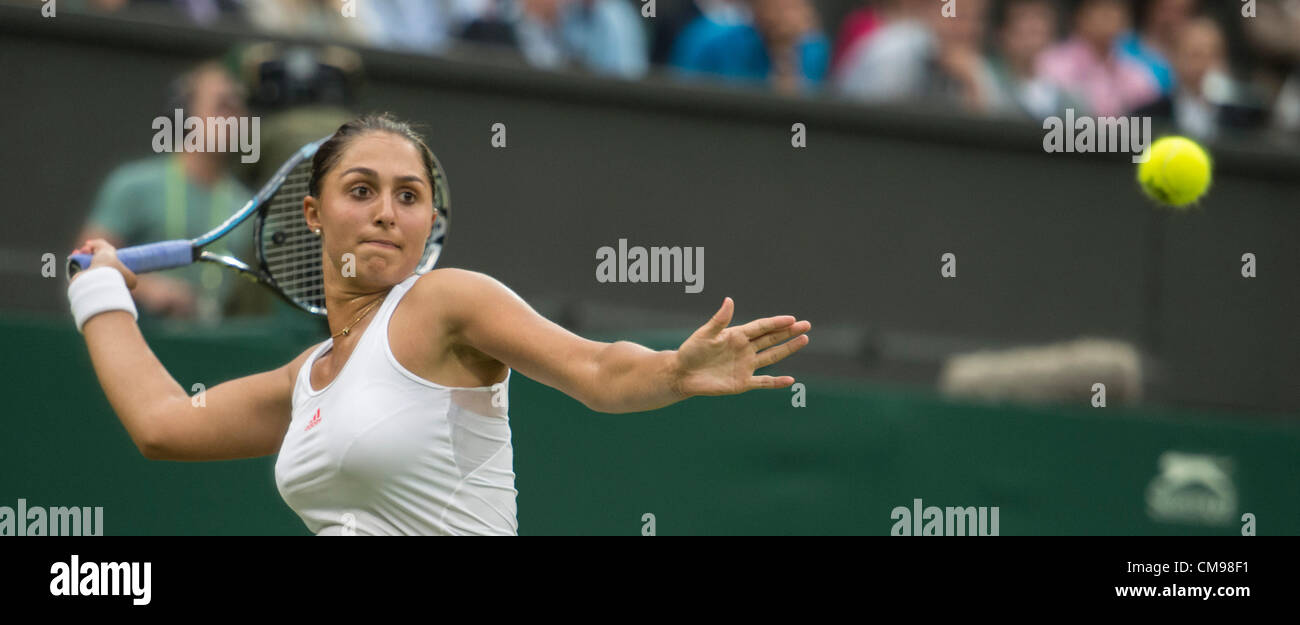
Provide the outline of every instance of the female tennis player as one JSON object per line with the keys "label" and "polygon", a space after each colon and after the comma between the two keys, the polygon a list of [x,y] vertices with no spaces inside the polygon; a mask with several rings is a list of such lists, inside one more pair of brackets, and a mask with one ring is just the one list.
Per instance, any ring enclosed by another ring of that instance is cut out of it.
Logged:
{"label": "female tennis player", "polygon": [[[727,297],[716,314],[675,350],[655,351],[627,341],[605,343],[582,339],[539,315],[511,290],[485,274],[451,268],[415,273],[434,223],[432,154],[421,137],[404,123],[387,116],[369,116],[344,124],[315,154],[303,214],[308,226],[321,237],[325,297],[331,337],[280,368],[222,383],[206,391],[205,405],[197,406],[151,352],[136,324],[128,291],[137,281],[105,240],[88,240],[81,251],[94,254],[90,267],[73,278],[77,282],[104,268],[84,286],[73,305],[74,314],[109,308],[84,320],[82,328],[96,374],[113,408],[142,454],[151,459],[195,461],[247,458],[278,453],[274,474],[280,493],[314,534],[517,534],[511,433],[504,399],[511,369],[559,390],[598,412],[621,413],[653,410],[693,396],[738,394],[752,389],[789,387],[793,377],[754,375],[755,370],[776,363],[807,345],[811,324],[791,316],[769,317],[729,328],[735,304]],[[344,276],[346,253],[355,255],[355,275]]]}

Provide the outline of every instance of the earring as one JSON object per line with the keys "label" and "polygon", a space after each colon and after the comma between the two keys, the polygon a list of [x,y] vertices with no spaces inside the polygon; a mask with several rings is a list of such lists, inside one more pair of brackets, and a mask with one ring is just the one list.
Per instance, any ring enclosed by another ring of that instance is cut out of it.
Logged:
{"label": "earring", "polygon": [[318,236],[322,235],[321,234],[321,229],[318,228],[314,230],[314,233]]}

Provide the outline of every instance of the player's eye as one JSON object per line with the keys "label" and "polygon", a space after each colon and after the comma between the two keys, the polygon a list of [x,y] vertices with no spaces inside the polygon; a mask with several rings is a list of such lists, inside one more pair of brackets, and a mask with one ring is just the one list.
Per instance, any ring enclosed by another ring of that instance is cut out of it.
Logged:
{"label": "player's eye", "polygon": [[417,198],[416,194],[410,191],[403,191],[398,195],[402,202],[407,203],[414,203]]}
{"label": "player's eye", "polygon": [[349,194],[357,198],[363,198],[368,197],[369,193],[369,188],[363,185],[358,185],[353,187],[349,190]]}

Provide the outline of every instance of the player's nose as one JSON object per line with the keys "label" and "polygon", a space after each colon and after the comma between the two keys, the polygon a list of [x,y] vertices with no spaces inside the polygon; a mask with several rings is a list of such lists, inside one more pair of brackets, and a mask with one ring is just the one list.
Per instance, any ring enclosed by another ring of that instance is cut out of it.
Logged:
{"label": "player's nose", "polygon": [[393,204],[394,201],[390,194],[385,194],[378,203],[379,210],[375,217],[376,224],[386,224],[391,225],[395,223],[396,210]]}

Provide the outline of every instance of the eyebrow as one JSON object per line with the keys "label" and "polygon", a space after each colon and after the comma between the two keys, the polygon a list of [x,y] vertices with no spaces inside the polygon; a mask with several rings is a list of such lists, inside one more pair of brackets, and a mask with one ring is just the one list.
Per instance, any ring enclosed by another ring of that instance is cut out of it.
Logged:
{"label": "eyebrow", "polygon": [[[371,177],[378,178],[378,173],[371,169],[363,167],[353,167],[341,173],[340,178],[352,173],[356,173]],[[405,182],[413,182],[421,184],[426,184],[422,177],[411,175],[397,177],[396,181],[400,183]]]}

